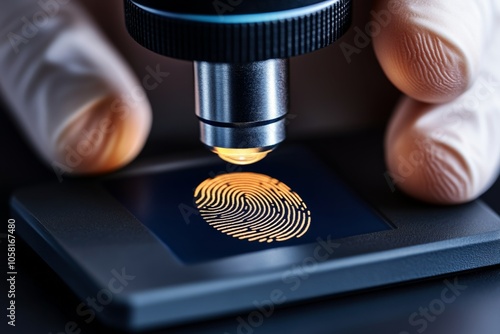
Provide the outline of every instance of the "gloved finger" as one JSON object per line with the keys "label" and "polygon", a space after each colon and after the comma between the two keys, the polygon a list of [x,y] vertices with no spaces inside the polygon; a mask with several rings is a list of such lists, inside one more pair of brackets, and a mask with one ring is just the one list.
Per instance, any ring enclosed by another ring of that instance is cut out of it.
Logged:
{"label": "gloved finger", "polygon": [[389,79],[405,94],[417,100],[432,103],[442,103],[451,101],[470,88],[480,69],[482,57],[492,38],[496,21],[500,12],[500,3],[496,0],[458,0],[452,1],[408,0],[378,0],[375,5],[373,14],[387,16],[386,23],[378,35],[373,36],[374,47],[378,60]]}
{"label": "gloved finger", "polygon": [[408,194],[425,201],[443,204],[457,204],[475,199],[488,189],[497,177],[500,166],[500,63],[500,34],[496,34],[490,41],[490,45],[484,56],[477,78],[470,89],[454,101],[437,105],[420,102],[408,97],[404,98],[397,108],[389,126],[386,136],[386,161],[391,175],[395,183]]}
{"label": "gloved finger", "polygon": [[5,36],[0,42],[0,87],[12,113],[39,154],[59,173],[99,173],[119,168],[133,159],[141,150],[149,133],[151,122],[151,112],[149,103],[141,86],[121,57],[108,43],[82,8],[74,2],[63,0],[45,0],[39,1],[21,0],[4,4],[0,13],[0,35]]}

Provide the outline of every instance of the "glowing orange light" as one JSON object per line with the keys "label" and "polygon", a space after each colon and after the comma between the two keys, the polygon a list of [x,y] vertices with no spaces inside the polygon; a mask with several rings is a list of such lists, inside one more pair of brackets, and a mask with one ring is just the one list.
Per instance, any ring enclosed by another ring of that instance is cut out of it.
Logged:
{"label": "glowing orange light", "polygon": [[211,150],[215,153],[223,160],[230,163],[238,165],[247,165],[255,163],[265,158],[272,150],[265,150],[258,148],[235,149],[229,148],[223,148],[215,147]]}
{"label": "glowing orange light", "polygon": [[238,173],[224,174],[204,181],[195,190],[195,201],[201,215],[206,222],[221,232],[238,239],[262,242],[284,241],[289,239],[302,237],[309,229],[311,222],[311,215],[307,207],[298,194],[276,179],[261,174],[244,172],[246,173]]}

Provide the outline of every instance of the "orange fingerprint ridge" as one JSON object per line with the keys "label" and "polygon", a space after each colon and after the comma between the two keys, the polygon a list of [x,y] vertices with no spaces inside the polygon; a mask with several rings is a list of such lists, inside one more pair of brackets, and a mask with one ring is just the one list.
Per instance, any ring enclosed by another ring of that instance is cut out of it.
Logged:
{"label": "orange fingerprint ridge", "polygon": [[306,205],[297,193],[293,192],[289,187],[276,179],[262,174],[245,172],[220,175],[206,180],[195,189],[195,202],[202,217],[212,227],[225,234],[243,240],[263,242],[284,241],[294,238],[301,238],[308,230],[311,223],[311,214]]}

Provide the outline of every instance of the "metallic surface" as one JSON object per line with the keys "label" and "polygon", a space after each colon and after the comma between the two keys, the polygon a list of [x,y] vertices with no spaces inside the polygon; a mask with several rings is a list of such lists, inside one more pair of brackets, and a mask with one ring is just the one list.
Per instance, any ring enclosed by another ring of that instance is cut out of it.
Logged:
{"label": "metallic surface", "polygon": [[275,146],[285,140],[285,126],[284,118],[288,110],[288,101],[289,61],[285,59],[277,59],[243,64],[195,62],[195,91],[196,113],[200,120],[201,134],[201,141],[208,146],[212,147],[233,148],[251,148]]}
{"label": "metallic surface", "polygon": [[276,146],[285,139],[285,120],[278,120],[277,122],[261,126],[242,128],[236,128],[215,126],[207,124],[202,121],[200,122],[201,130],[201,141],[208,146],[212,148],[257,148],[272,147]]}

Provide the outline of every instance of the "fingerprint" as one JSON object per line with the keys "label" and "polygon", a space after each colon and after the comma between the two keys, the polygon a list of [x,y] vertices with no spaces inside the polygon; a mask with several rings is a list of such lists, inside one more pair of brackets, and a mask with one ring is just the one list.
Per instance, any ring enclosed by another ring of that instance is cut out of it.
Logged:
{"label": "fingerprint", "polygon": [[262,174],[244,172],[225,174],[205,180],[195,189],[195,201],[201,215],[206,222],[221,232],[238,239],[270,243],[274,241],[278,242],[301,237],[307,232],[311,223],[311,215],[306,205],[299,196],[283,183],[278,180]]}

